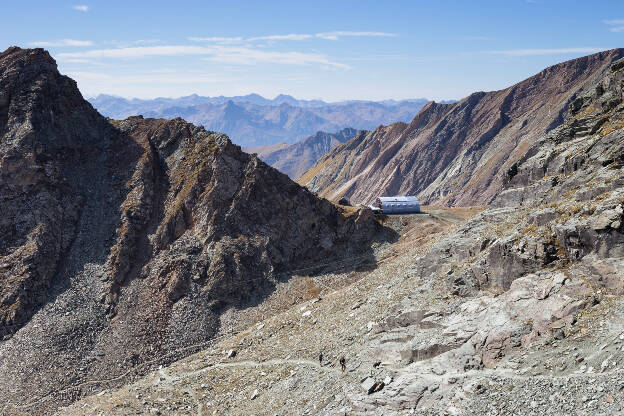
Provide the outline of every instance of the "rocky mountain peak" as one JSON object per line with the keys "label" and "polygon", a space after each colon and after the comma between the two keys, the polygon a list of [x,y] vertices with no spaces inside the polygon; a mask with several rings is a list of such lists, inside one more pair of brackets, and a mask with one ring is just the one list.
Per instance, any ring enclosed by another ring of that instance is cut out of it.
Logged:
{"label": "rocky mountain peak", "polygon": [[342,143],[349,140],[359,134],[358,130],[351,128],[346,128],[334,133],[329,133],[321,131],[298,142],[290,145],[272,146],[261,146],[248,148],[250,152],[258,153],[262,160],[286,174],[293,179],[297,179],[311,167],[318,159],[337,146]]}
{"label": "rocky mountain peak", "polygon": [[56,62],[47,51],[41,48],[29,49],[23,49],[17,46],[13,46],[0,53],[0,58],[3,63],[3,71],[9,71],[16,68],[23,67],[27,64],[31,66],[35,65],[43,69],[46,64],[50,65],[47,69],[54,71],[56,68]]}
{"label": "rocky mountain peak", "polygon": [[[145,367],[193,352],[190,346],[204,344],[219,332],[221,313],[258,302],[271,293],[279,282],[288,280],[291,270],[350,256],[365,256],[380,228],[368,210],[346,210],[319,198],[255,157],[245,153],[224,134],[212,132],[178,118],[171,120],[133,117],[118,122],[102,117],[83,99],[73,80],[58,73],[54,60],[44,50],[11,48],[0,55],[0,226],[0,356],[9,358],[0,363],[7,384],[0,386],[1,391],[31,391],[33,397],[47,397],[52,392],[93,378],[116,377],[126,373],[128,363]],[[42,409],[57,402],[44,402]]]}

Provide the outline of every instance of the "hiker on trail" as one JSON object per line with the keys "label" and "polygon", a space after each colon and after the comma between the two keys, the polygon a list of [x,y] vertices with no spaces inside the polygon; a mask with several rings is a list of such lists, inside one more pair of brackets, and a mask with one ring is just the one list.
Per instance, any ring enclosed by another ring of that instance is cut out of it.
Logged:
{"label": "hiker on trail", "polygon": [[344,372],[346,369],[346,361],[344,356],[340,358],[339,362],[341,366],[342,371]]}
{"label": "hiker on trail", "polygon": [[322,367],[323,356],[322,352],[320,352],[318,357],[319,361],[319,363]]}

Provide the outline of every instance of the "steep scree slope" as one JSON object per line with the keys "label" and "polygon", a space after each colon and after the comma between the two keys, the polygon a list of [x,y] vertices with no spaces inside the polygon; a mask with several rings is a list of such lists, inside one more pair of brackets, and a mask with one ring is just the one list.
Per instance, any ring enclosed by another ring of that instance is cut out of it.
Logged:
{"label": "steep scree slope", "polygon": [[55,62],[45,50],[11,48],[0,54],[0,255],[0,391],[6,402],[1,414],[43,414],[90,391],[92,379],[112,379],[114,384],[139,371],[143,363],[154,365],[186,355],[219,332],[219,315],[229,307],[244,307],[259,302],[272,290],[275,280],[287,278],[289,270],[347,255],[366,255],[370,239],[379,228],[369,211],[344,211],[292,182],[288,177],[233,145],[225,135],[204,130],[181,120],[159,120],[136,117],[112,122],[99,115],[81,96],[74,81],[58,73]]}
{"label": "steep scree slope", "polygon": [[538,137],[562,123],[568,105],[583,86],[593,84],[601,77],[612,62],[624,55],[624,49],[614,49],[555,65],[528,79],[506,89],[492,92],[477,92],[454,104],[428,103],[410,124],[398,123],[363,134],[335,148],[299,179],[299,183],[335,201],[343,195],[358,203],[370,203],[378,195],[418,194],[424,203],[454,205],[476,205],[490,203],[502,188],[503,173],[516,161],[522,157]]}

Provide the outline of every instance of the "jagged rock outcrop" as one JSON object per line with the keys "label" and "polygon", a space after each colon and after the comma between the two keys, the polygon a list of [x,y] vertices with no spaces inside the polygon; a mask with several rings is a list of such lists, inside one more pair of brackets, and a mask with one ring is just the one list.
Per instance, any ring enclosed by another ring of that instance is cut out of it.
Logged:
{"label": "jagged rock outcrop", "polygon": [[504,172],[522,157],[538,138],[563,122],[569,104],[575,100],[582,87],[595,84],[608,69],[612,62],[624,55],[624,49],[615,49],[554,65],[528,79],[506,89],[492,92],[477,92],[454,104],[428,103],[409,124],[398,123],[371,131],[337,147],[322,158],[299,179],[300,183],[323,196],[335,200],[344,196],[357,203],[369,203],[379,195],[418,194],[425,204],[468,205],[488,205],[502,188]]}
{"label": "jagged rock outcrop", "polygon": [[309,137],[287,147],[267,152],[259,153],[259,157],[268,164],[279,170],[295,180],[313,166],[319,158],[340,144],[345,142],[356,136],[359,132],[352,128],[347,128],[335,133],[328,133],[320,131]]}
{"label": "jagged rock outcrop", "polygon": [[74,81],[58,73],[54,60],[42,49],[25,50],[12,47],[0,55],[0,210],[0,337],[0,390],[6,399],[17,404],[26,394],[34,404],[27,409],[12,409],[9,413],[42,414],[89,391],[90,379],[121,380],[139,364],[156,365],[192,352],[219,332],[219,314],[227,309],[257,303],[269,294],[277,281],[287,279],[292,269],[351,255],[364,255],[379,227],[368,210],[346,212],[302,187],[255,157],[244,153],[223,134],[210,132],[179,119],[167,120],[136,117],[114,122],[99,115],[81,96]]}
{"label": "jagged rock outcrop", "polygon": [[[101,185],[104,192],[107,184],[103,178],[110,168],[102,156],[114,146],[115,130],[81,97],[73,80],[59,74],[51,57],[43,50],[23,51],[15,47],[0,54],[0,208],[3,213],[0,225],[0,337],[15,332],[46,299],[47,292],[68,248],[74,241],[79,220],[86,204],[85,194],[93,191],[96,184]],[[104,198],[104,194],[94,194],[94,198]],[[84,192],[76,192],[77,187],[84,188]]]}

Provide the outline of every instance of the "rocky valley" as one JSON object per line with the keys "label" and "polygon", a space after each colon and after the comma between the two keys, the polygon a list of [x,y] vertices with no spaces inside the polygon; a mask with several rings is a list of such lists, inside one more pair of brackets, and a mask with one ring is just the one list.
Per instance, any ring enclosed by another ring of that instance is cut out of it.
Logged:
{"label": "rocky valley", "polygon": [[318,159],[340,144],[345,142],[356,136],[360,132],[351,128],[346,128],[336,133],[328,133],[320,131],[311,136],[291,145],[281,144],[270,146],[264,146],[243,148],[244,151],[251,153],[257,153],[260,158],[268,164],[285,173],[294,180],[298,178],[314,165]]}
{"label": "rocky valley", "polygon": [[[616,49],[561,63],[503,91],[476,93],[455,104],[427,104],[412,121],[359,132],[345,130],[338,139],[320,133],[296,145],[275,148],[259,156],[246,154],[226,136],[183,121],[137,117],[113,121],[102,116],[82,97],[73,80],[58,73],[55,62],[43,49],[11,48],[0,54],[0,273],[0,370],[1,414],[12,415],[222,415],[484,415],[610,415],[624,412],[624,52]],[[417,193],[425,204],[421,214],[375,217],[367,207],[331,203],[341,197],[364,203],[383,193]],[[299,179],[300,185],[269,165],[305,157],[292,176],[324,150],[329,151]]]}

